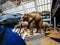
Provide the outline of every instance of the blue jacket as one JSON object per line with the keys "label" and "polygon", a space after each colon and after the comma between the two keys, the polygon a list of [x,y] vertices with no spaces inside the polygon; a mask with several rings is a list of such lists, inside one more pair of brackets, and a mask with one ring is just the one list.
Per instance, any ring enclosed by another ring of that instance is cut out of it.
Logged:
{"label": "blue jacket", "polygon": [[[12,28],[5,28],[6,31],[4,35],[2,40],[0,40],[0,45],[26,45],[26,44],[22,38],[20,38],[22,37],[17,34],[12,32]],[[4,31],[3,29],[2,31]],[[1,31],[0,30],[0,32],[1,32]],[[1,36],[0,35],[0,37],[1,37]]]}

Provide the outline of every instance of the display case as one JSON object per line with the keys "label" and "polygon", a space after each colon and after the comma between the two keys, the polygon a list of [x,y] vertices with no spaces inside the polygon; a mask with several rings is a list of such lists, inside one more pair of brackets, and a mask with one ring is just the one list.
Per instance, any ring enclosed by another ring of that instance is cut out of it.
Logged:
{"label": "display case", "polygon": [[51,13],[48,11],[43,11],[41,17],[42,15],[43,21],[44,22],[49,22],[51,25]]}

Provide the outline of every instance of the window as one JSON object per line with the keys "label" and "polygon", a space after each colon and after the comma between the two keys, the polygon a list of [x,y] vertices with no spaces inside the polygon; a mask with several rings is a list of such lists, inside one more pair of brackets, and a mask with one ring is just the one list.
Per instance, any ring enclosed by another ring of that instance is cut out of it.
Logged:
{"label": "window", "polygon": [[37,3],[38,11],[51,11],[51,0],[38,0],[36,1]]}
{"label": "window", "polygon": [[44,5],[42,5],[42,9],[44,12],[45,8],[44,10]]}
{"label": "window", "polygon": [[48,3],[51,3],[51,0],[48,0]]}
{"label": "window", "polygon": [[48,0],[45,0],[45,4],[49,3],[48,2]]}
{"label": "window", "polygon": [[24,10],[27,12],[24,13],[28,13],[31,12],[36,11],[35,8],[34,2],[28,2],[30,3],[26,3],[22,6],[24,6]]}
{"label": "window", "polygon": [[45,2],[45,0],[42,0],[42,4],[46,3]]}
{"label": "window", "polygon": [[37,5],[41,5],[41,0],[37,0]]}
{"label": "window", "polygon": [[48,11],[51,11],[51,4],[48,4]]}
{"label": "window", "polygon": [[25,9],[26,8],[29,8],[34,7],[34,2],[32,2],[24,4]]}
{"label": "window", "polygon": [[[4,12],[11,13],[24,13],[33,12],[37,10],[38,11],[40,12],[45,11],[51,11],[51,1],[53,0],[33,0],[35,1],[27,2],[26,3],[19,5],[21,6],[15,7],[17,8],[10,9]],[[36,2],[36,6],[35,4]],[[36,7],[36,10],[35,9]]]}
{"label": "window", "polygon": [[42,6],[39,6],[38,9],[38,11],[42,12]]}
{"label": "window", "polygon": [[47,5],[45,5],[45,9],[44,7],[45,11],[49,11],[47,9]]}

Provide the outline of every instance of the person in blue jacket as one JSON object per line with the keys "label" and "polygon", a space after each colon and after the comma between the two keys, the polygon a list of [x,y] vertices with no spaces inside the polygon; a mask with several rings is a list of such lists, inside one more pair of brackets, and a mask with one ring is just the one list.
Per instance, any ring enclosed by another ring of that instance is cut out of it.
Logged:
{"label": "person in blue jacket", "polygon": [[[25,41],[21,38],[22,37],[17,34],[18,33],[14,33],[12,32],[12,28],[7,28],[4,30],[6,30],[4,34],[2,39],[0,41],[0,45],[26,45]],[[3,29],[2,31],[4,31]],[[0,32],[1,32],[1,31],[0,30]],[[0,37],[1,37],[1,36],[0,35]]]}

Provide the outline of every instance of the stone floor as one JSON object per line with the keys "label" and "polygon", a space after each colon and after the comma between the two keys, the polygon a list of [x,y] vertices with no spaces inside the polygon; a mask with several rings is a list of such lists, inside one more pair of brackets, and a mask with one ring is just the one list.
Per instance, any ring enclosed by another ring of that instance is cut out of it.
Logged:
{"label": "stone floor", "polygon": [[42,37],[42,38],[34,40],[27,42],[25,43],[28,45],[60,45],[60,43],[57,42],[53,40],[48,37]]}
{"label": "stone floor", "polygon": [[50,37],[55,38],[59,38],[60,40],[60,33],[55,30],[53,30],[49,32],[50,34],[44,37],[43,37],[33,40],[26,42],[27,45],[60,45],[60,43],[50,38]]}

